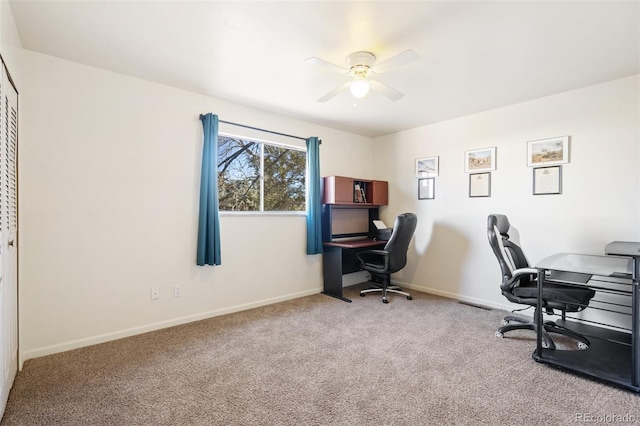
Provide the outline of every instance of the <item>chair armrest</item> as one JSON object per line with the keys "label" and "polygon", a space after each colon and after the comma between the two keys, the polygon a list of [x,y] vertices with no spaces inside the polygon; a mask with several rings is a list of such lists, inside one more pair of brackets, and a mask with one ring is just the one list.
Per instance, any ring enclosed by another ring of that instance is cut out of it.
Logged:
{"label": "chair armrest", "polygon": [[501,286],[501,290],[507,290],[511,289],[518,280],[524,275],[533,275],[537,277],[538,270],[534,268],[521,268],[513,271],[512,277],[508,280],[503,282]]}
{"label": "chair armrest", "polygon": [[367,254],[382,256],[388,256],[389,252],[385,250],[377,249],[372,249],[370,250],[366,250],[356,254],[359,258],[360,255]]}
{"label": "chair armrest", "polygon": [[515,277],[519,277],[523,275],[529,274],[536,275],[538,274],[538,270],[534,268],[521,268],[514,271],[513,272],[513,276]]}
{"label": "chair armrest", "polygon": [[389,252],[384,250],[367,250],[356,254],[357,258],[361,264],[362,268],[366,266],[370,269],[372,268],[376,270],[383,271],[387,270],[388,266],[389,258]]}

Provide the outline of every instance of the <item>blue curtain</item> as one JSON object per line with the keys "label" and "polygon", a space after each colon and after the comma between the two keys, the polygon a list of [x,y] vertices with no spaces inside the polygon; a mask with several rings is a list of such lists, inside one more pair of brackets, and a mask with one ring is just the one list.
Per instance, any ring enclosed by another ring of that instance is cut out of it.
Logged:
{"label": "blue curtain", "polygon": [[217,159],[218,155],[218,116],[209,113],[200,116],[203,126],[204,136],[201,177],[199,219],[197,249],[197,265],[221,265],[220,236]]}
{"label": "blue curtain", "polygon": [[311,137],[306,140],[307,152],[307,171],[306,175],[307,189],[307,254],[313,255],[322,253],[321,207],[320,178],[319,155],[319,148],[320,142],[317,137]]}

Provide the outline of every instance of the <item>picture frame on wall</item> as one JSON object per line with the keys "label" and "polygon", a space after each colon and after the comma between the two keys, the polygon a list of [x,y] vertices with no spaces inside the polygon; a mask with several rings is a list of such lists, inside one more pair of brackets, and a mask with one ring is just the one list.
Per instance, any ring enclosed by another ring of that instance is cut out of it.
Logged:
{"label": "picture frame on wall", "polygon": [[496,147],[488,147],[490,148],[485,148],[467,151],[465,153],[465,173],[474,173],[492,171],[496,170]]}
{"label": "picture frame on wall", "polygon": [[491,172],[483,172],[481,173],[469,173],[469,197],[491,197]]}
{"label": "picture frame on wall", "polygon": [[422,178],[418,180],[418,200],[435,199],[435,178]]}
{"label": "picture frame on wall", "polygon": [[532,167],[537,167],[558,164],[569,163],[569,135],[545,139],[535,140],[527,142],[527,166]]}
{"label": "picture frame on wall", "polygon": [[415,160],[415,178],[426,178],[435,177],[439,175],[439,156],[433,156],[431,157],[419,158]]}
{"label": "picture frame on wall", "polygon": [[562,194],[562,166],[556,165],[557,166],[538,167],[533,169],[533,195],[537,195]]}

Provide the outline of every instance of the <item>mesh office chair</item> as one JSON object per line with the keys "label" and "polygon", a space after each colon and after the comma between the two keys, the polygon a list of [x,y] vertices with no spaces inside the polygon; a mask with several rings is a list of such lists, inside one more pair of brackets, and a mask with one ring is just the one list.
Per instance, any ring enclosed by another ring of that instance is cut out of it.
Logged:
{"label": "mesh office chair", "polygon": [[387,294],[388,292],[405,295],[409,301],[412,298],[410,294],[401,290],[398,286],[390,286],[390,274],[397,272],[406,266],[407,258],[407,252],[410,241],[415,231],[417,223],[417,216],[412,213],[405,213],[400,215],[396,218],[391,236],[383,250],[367,250],[356,254],[361,268],[371,273],[372,277],[376,278],[380,283],[372,282],[377,287],[361,291],[360,296],[364,297],[367,293],[374,292],[382,292],[382,303],[388,303]]}
{"label": "mesh office chair", "polygon": [[[533,322],[514,316],[508,316],[504,318],[502,327],[496,332],[496,336],[503,337],[504,333],[517,329],[537,330],[537,316],[542,314],[537,307],[537,298],[538,294],[537,283],[537,269],[531,268],[520,246],[510,239],[508,232],[511,226],[508,219],[505,215],[493,214],[488,216],[487,230],[489,242],[498,260],[502,273],[501,292],[511,302],[535,307]],[[596,293],[591,289],[553,283],[544,284],[542,296],[542,306],[549,314],[556,310],[561,311],[564,320],[566,312],[576,312],[584,310]],[[544,348],[555,349],[555,345],[548,333],[562,334],[576,340],[580,349],[585,349],[590,345],[587,338],[559,325],[552,321],[545,321],[542,336]]]}

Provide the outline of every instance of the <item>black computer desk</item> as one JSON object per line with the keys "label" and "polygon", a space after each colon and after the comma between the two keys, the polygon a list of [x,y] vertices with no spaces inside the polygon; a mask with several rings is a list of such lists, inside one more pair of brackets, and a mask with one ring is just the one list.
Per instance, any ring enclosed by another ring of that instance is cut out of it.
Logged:
{"label": "black computer desk", "polygon": [[323,265],[324,287],[323,294],[325,294],[350,303],[350,299],[343,297],[342,276],[345,274],[356,272],[360,270],[356,255],[360,252],[366,250],[384,247],[387,242],[373,239],[362,239],[343,241],[323,242]]}

